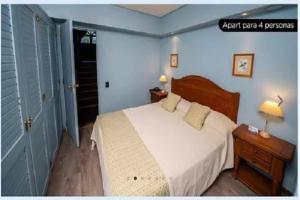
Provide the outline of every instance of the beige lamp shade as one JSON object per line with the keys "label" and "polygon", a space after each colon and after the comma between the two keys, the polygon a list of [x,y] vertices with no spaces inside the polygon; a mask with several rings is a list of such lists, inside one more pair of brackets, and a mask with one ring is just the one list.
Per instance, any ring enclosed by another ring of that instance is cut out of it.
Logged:
{"label": "beige lamp shade", "polygon": [[266,101],[264,102],[260,105],[259,110],[260,111],[264,113],[268,114],[272,116],[279,117],[283,117],[284,113],[283,114],[283,110],[279,105],[278,107],[278,103],[271,101]]}
{"label": "beige lamp shade", "polygon": [[159,80],[160,80],[161,83],[166,83],[167,81],[167,77],[165,75],[161,75]]}

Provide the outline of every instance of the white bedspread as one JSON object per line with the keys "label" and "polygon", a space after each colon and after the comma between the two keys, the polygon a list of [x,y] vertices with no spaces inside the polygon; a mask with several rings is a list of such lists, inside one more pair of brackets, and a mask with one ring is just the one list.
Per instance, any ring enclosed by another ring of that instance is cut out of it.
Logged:
{"label": "white bedspread", "polygon": [[[185,122],[181,117],[185,114],[179,110],[172,113],[170,113],[161,108],[160,102],[138,107],[126,109],[124,111],[146,146],[157,161],[168,180],[171,195],[190,196],[200,195],[211,185],[222,170],[233,167],[233,141],[231,132],[208,125],[203,126],[201,131],[196,130]],[[101,129],[96,121],[91,138],[97,143],[98,150],[101,168],[105,195],[109,195],[109,185],[107,185],[107,178],[105,172],[105,155],[102,155],[101,144]]]}

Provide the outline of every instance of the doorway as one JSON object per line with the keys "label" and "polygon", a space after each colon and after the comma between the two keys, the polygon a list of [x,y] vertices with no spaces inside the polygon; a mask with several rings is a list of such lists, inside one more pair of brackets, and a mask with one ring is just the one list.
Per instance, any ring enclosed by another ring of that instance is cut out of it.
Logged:
{"label": "doorway", "polygon": [[83,126],[88,123],[95,121],[98,114],[98,98],[97,75],[96,50],[96,31],[86,30],[81,30],[73,29],[74,52],[75,66],[75,72],[77,92],[76,91],[77,104],[78,116],[78,120],[79,126]]}

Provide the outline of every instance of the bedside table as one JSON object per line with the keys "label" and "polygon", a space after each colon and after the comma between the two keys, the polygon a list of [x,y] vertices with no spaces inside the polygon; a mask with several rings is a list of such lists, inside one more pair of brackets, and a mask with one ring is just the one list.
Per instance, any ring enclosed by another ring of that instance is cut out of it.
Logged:
{"label": "bedside table", "polygon": [[295,147],[294,145],[287,142],[274,136],[267,139],[261,137],[248,131],[248,125],[243,124],[233,131],[234,141],[234,165],[233,176],[245,184],[256,193],[262,195],[281,195],[281,186],[284,175],[285,162],[292,160],[293,154]]}
{"label": "bedside table", "polygon": [[151,95],[151,103],[154,103],[160,101],[162,99],[167,97],[168,93],[169,92],[164,92],[164,93],[161,91],[157,91],[149,90]]}

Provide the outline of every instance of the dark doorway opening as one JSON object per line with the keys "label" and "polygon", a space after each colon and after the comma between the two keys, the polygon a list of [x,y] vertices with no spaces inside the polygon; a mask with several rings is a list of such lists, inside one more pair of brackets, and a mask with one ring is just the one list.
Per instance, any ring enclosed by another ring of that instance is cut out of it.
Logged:
{"label": "dark doorway opening", "polygon": [[76,83],[78,84],[77,91],[77,99],[78,119],[79,125],[82,126],[87,123],[94,122],[98,114],[98,99],[97,76],[96,49],[96,31],[84,30],[78,30],[74,29],[73,31],[74,49],[75,65]]}

